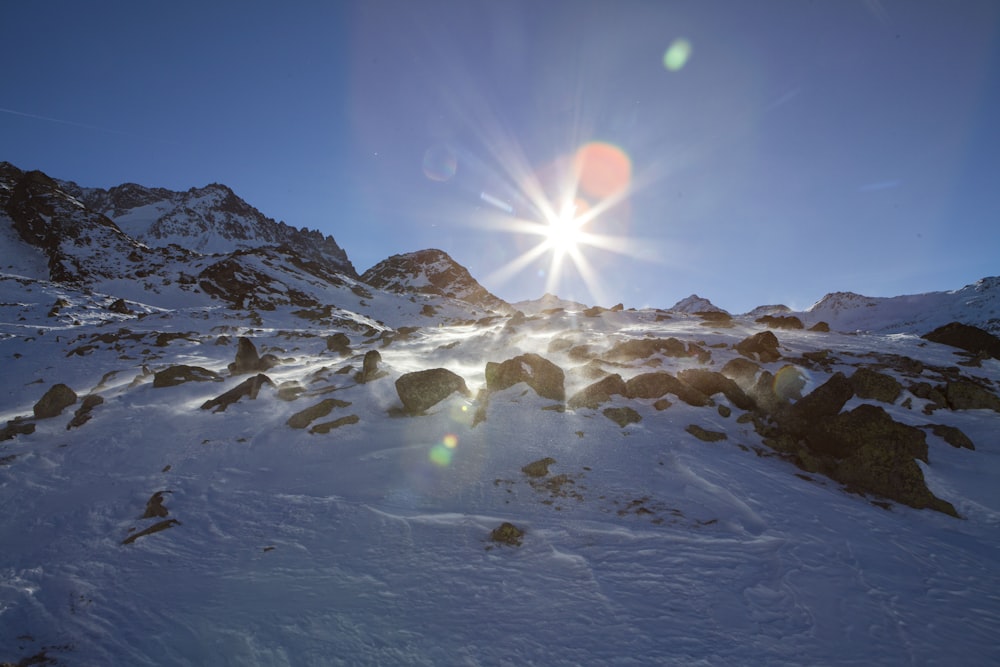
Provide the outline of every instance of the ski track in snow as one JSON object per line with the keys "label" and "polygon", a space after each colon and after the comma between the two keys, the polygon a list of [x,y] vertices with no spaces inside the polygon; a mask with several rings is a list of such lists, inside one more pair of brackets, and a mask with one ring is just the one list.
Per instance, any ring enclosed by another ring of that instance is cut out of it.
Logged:
{"label": "ski track in snow", "polygon": [[[17,336],[0,343],[24,357],[6,359],[4,419],[25,413],[48,385],[66,381],[83,396],[110,370],[119,370],[101,389],[106,401],[80,429],[65,430],[70,411],[3,445],[16,459],[0,467],[0,660],[16,660],[46,648],[67,665],[750,665],[993,664],[1000,611],[1000,500],[994,483],[1000,455],[993,412],[969,411],[948,416],[976,441],[977,451],[957,450],[928,435],[931,464],[923,467],[932,491],[955,503],[964,520],[896,505],[888,512],[814,474],[806,481],[790,463],[737,448],[760,444],[751,427],[681,402],[662,412],[633,400],[644,421],[621,429],[594,410],[544,412],[551,402],[518,385],[491,397],[485,422],[471,426],[476,403],[453,395],[421,417],[389,417],[398,402],[390,375],[363,386],[329,373],[317,386],[338,386],[332,396],[353,402],[329,416],[359,414],[362,421],[322,436],[289,429],[284,420],[320,397],[280,402],[266,386],[256,401],[242,400],[218,415],[197,408],[243,379],[153,389],[149,378],[132,387],[143,363],[137,342],[125,360],[109,349],[67,358],[80,327],[24,342]],[[392,374],[444,364],[462,374],[474,389],[482,385],[485,360],[502,360],[562,332],[595,342],[651,331],[711,343],[738,340],[751,330],[717,333],[686,321],[654,325],[625,313],[529,325],[516,333],[462,327],[430,329],[380,350]],[[835,336],[838,356],[880,349],[950,366],[955,360],[948,348],[921,348],[914,337]],[[258,336],[298,361],[268,371],[276,383],[347,362],[322,353],[322,342]],[[234,348],[178,340],[147,355],[154,369],[185,362],[224,371]],[[159,520],[138,518],[156,490],[178,525],[122,546],[131,528],[143,529]],[[572,479],[557,492],[533,485],[520,467],[548,455],[557,460],[549,472]],[[491,543],[488,535],[504,520],[527,531],[520,548]],[[831,345],[833,336],[778,332],[783,345],[803,350]],[[204,332],[204,320],[146,317],[142,327]],[[690,422],[729,432],[725,443],[701,443],[683,431]],[[448,466],[433,465],[427,452],[448,433],[458,438]],[[937,418],[893,407],[893,417],[920,425]],[[989,361],[974,372],[1000,379],[1000,363]],[[569,375],[569,393],[588,383]]]}

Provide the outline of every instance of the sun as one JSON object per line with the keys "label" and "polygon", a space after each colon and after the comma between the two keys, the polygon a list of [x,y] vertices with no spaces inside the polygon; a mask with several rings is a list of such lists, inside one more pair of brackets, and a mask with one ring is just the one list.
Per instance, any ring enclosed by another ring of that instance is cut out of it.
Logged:
{"label": "sun", "polygon": [[583,236],[582,227],[583,220],[577,216],[577,204],[567,203],[563,208],[558,217],[551,218],[544,230],[547,245],[557,254],[574,253]]}

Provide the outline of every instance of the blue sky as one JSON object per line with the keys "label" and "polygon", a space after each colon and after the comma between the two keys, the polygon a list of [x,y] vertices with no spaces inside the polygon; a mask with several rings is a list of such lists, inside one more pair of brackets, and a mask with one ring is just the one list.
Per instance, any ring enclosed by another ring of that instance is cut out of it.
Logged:
{"label": "blue sky", "polygon": [[[875,296],[953,289],[1000,272],[1000,13],[997,1],[873,0],[706,2],[386,2],[8,3],[0,29],[0,52],[6,65],[0,93],[0,159],[89,186],[109,187],[126,181],[181,190],[221,181],[268,216],[334,235],[360,271],[392,254],[431,247],[445,249],[496,295],[512,301],[540,296],[546,289],[590,303],[667,307],[694,292],[735,313],[769,302],[804,308],[830,291],[847,290]],[[567,254],[554,272],[551,248],[532,251],[544,238],[531,232],[575,200],[591,245],[576,246],[581,268]],[[595,144],[616,149],[582,161],[580,148]],[[586,173],[613,182],[611,188],[585,188]],[[684,43],[689,54],[665,64],[665,52]]]}

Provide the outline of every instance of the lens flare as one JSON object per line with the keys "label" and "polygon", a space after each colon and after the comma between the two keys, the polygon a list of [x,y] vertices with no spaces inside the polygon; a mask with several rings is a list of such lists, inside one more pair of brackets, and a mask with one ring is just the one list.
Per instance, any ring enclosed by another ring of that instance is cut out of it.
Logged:
{"label": "lens flare", "polygon": [[442,443],[446,448],[451,449],[455,449],[458,444],[458,437],[452,434],[448,434],[443,437]]}
{"label": "lens flare", "polygon": [[579,148],[575,154],[574,165],[580,189],[588,196],[599,199],[620,195],[628,188],[631,178],[631,162],[627,154],[617,146],[602,142],[591,142]]}
{"label": "lens flare", "polygon": [[454,151],[446,145],[438,144],[427,149],[423,158],[423,172],[428,179],[438,182],[446,182],[452,179],[457,173],[457,157]]}
{"label": "lens flare", "polygon": [[438,443],[430,449],[428,456],[431,462],[441,467],[446,467],[450,464],[455,451],[447,447],[444,444]]}
{"label": "lens flare", "polygon": [[663,59],[664,66],[670,71],[674,72],[678,71],[684,67],[689,59],[692,51],[692,45],[687,39],[679,38],[672,42],[664,54]]}
{"label": "lens flare", "polygon": [[802,396],[802,390],[806,387],[808,379],[798,367],[791,365],[785,365],[776,374],[773,381],[774,389],[775,394],[782,400],[792,399],[799,400]]}

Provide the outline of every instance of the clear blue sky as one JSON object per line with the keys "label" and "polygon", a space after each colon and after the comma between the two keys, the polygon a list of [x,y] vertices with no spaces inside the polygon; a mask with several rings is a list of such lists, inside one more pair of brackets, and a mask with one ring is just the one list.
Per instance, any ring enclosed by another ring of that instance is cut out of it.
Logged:
{"label": "clear blue sky", "polygon": [[126,181],[181,190],[220,181],[270,217],[333,234],[360,271],[390,255],[434,246],[448,251],[490,290],[511,301],[540,296],[548,284],[550,253],[539,254],[515,271],[503,269],[540,242],[518,219],[542,220],[539,201],[557,208],[572,182],[574,154],[590,141],[611,144],[627,157],[626,167],[604,177],[626,181],[607,202],[606,193],[580,192],[585,203],[603,212],[584,229],[611,238],[620,252],[581,245],[595,295],[567,259],[555,290],[562,296],[604,305],[667,306],[694,292],[735,313],[769,302],[805,308],[829,291],[848,290],[875,296],[959,288],[1000,268],[1000,2],[919,0],[556,2],[473,1],[245,2],[5,2],[0,37],[4,73],[0,93],[0,159],[90,186],[109,187]]}

